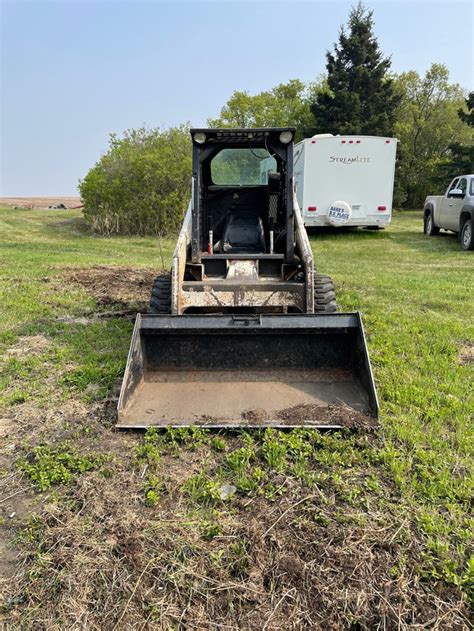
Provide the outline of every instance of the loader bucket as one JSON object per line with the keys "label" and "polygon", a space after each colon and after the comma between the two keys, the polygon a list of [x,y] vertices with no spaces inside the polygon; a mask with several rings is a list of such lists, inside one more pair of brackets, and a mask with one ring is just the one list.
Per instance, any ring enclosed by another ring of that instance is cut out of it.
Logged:
{"label": "loader bucket", "polygon": [[211,428],[258,427],[262,426],[283,427],[309,426],[334,428],[342,426],[327,414],[327,410],[343,408],[378,417],[378,404],[361,319],[359,313],[335,314],[238,316],[234,315],[187,315],[181,316],[139,315],[136,321],[118,406],[118,428],[205,426]]}

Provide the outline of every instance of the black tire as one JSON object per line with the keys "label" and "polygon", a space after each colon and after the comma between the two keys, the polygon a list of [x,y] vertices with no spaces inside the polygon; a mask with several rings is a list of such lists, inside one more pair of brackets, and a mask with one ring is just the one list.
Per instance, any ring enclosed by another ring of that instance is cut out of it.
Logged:
{"label": "black tire", "polygon": [[461,230],[460,237],[461,246],[464,251],[474,250],[474,240],[473,236],[474,228],[474,223],[473,219],[469,218],[463,223]]}
{"label": "black tire", "polygon": [[315,313],[334,313],[337,309],[335,288],[334,283],[330,277],[322,274],[315,274],[314,281],[314,307]]}
{"label": "black tire", "polygon": [[171,274],[166,274],[155,278],[153,283],[150,300],[150,312],[158,314],[171,314]]}
{"label": "black tire", "polygon": [[433,216],[430,210],[425,214],[424,221],[424,234],[425,234],[429,236],[434,236],[438,234],[439,234],[440,229],[434,224]]}

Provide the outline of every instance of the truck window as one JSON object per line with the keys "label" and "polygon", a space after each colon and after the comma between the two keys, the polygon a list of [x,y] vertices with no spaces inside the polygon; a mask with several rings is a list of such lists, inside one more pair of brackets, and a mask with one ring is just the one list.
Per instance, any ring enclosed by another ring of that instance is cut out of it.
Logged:
{"label": "truck window", "polygon": [[474,196],[474,178],[472,178],[470,182],[470,195],[473,196]]}
{"label": "truck window", "polygon": [[459,178],[455,178],[451,184],[448,190],[448,197],[450,193],[450,192],[458,187],[457,186],[457,185],[459,181]]}
{"label": "truck window", "polygon": [[211,177],[214,184],[226,186],[257,185],[261,183],[262,174],[261,164],[265,159],[265,168],[262,172],[276,171],[276,160],[270,156],[268,152],[262,149],[231,148],[233,149],[224,149],[217,154],[211,161]]}
{"label": "truck window", "polygon": [[466,178],[460,178],[458,184],[457,188],[461,189],[464,195],[466,194],[467,186],[467,182]]}

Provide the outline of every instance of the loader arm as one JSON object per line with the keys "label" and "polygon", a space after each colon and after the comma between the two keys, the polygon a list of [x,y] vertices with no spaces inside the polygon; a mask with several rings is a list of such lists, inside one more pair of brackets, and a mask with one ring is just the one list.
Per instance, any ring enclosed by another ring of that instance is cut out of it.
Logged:
{"label": "loader arm", "polygon": [[193,195],[188,206],[178,238],[176,246],[172,258],[171,281],[171,313],[176,315],[181,313],[181,290],[184,279],[187,261],[191,246],[191,242],[192,236],[191,232],[192,220],[192,213]]}
{"label": "loader arm", "polygon": [[313,255],[307,232],[305,228],[300,208],[296,196],[295,190],[293,188],[293,205],[295,221],[295,237],[297,249],[301,254],[302,259],[305,272],[306,300],[306,313],[314,313],[314,270]]}

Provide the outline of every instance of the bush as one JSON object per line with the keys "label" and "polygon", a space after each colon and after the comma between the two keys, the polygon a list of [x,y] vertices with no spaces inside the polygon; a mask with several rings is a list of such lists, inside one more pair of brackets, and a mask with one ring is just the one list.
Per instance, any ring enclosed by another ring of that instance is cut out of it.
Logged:
{"label": "bush", "polygon": [[84,215],[94,232],[102,234],[169,234],[178,231],[189,201],[191,186],[191,140],[187,126],[163,130],[143,128],[125,131],[122,138],[111,135],[108,150],[79,184],[79,191],[84,204]]}

